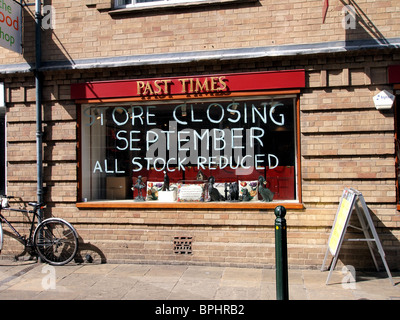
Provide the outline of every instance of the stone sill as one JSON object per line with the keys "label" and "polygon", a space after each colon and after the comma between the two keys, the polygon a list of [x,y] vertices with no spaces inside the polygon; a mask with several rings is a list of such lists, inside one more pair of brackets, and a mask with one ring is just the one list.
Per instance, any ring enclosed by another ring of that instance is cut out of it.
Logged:
{"label": "stone sill", "polygon": [[170,10],[182,8],[188,8],[202,6],[207,6],[220,5],[240,3],[253,3],[258,0],[198,0],[196,1],[188,1],[177,3],[162,3],[158,4],[154,2],[151,2],[147,5],[134,6],[125,8],[120,8],[110,9],[109,14],[112,15],[123,15],[130,14],[147,11],[156,11],[157,13],[161,10]]}
{"label": "stone sill", "polygon": [[162,202],[154,201],[134,202],[133,200],[125,201],[98,201],[80,202],[76,204],[77,208],[82,209],[95,209],[99,208],[120,209],[122,208],[127,209],[134,209],[138,208],[143,209],[224,209],[228,210],[232,209],[247,210],[272,210],[281,205],[288,209],[303,209],[304,205],[298,202],[292,201],[260,202],[262,201],[252,202],[198,202]]}

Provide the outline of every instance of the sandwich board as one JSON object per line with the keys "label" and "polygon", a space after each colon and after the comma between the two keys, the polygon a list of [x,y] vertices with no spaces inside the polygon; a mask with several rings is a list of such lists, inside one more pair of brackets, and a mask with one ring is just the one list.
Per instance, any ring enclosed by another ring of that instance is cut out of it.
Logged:
{"label": "sandwich board", "polygon": [[[335,267],[343,241],[348,226],[363,232],[365,238],[350,239],[346,239],[346,241],[366,241],[377,271],[380,271],[373,251],[372,243],[375,242],[376,245],[391,283],[394,284],[390,271],[385,258],[385,254],[375,228],[367,206],[362,193],[352,188],[345,188],[342,194],[329,239],[326,254],[321,269],[323,272],[329,252],[333,257],[333,261],[332,261],[326,284],[328,284],[333,270]],[[355,211],[360,222],[361,228],[350,225],[349,223],[353,210]],[[361,204],[361,208],[357,205],[357,201]],[[373,234],[371,238],[370,232]]]}

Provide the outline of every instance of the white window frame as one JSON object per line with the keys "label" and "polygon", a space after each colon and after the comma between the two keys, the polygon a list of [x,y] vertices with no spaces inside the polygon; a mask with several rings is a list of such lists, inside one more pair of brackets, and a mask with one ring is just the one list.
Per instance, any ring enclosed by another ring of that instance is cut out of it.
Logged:
{"label": "white window frame", "polygon": [[[206,1],[204,0],[148,0],[145,2],[138,2],[135,0],[114,0],[114,8],[117,9],[131,8],[140,7],[153,7],[157,6],[179,4],[199,2]],[[129,3],[124,3],[126,2],[131,2]]]}
{"label": "white window frame", "polygon": [[141,11],[152,10],[155,8],[163,8],[167,9],[170,8],[174,9],[183,7],[187,8],[193,6],[205,6],[220,5],[228,3],[250,3],[258,1],[256,0],[146,0],[149,2],[136,2],[139,0],[112,0],[113,4],[113,8],[110,12],[110,14],[117,14],[137,11]]}

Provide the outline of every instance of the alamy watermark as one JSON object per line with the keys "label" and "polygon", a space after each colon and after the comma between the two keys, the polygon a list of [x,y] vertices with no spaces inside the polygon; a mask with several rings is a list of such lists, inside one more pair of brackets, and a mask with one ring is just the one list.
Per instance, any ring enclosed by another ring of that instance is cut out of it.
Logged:
{"label": "alamy watermark", "polygon": [[342,20],[342,26],[345,30],[352,29],[356,29],[356,13],[355,8],[351,5],[347,5],[342,8],[342,12],[344,15],[343,19]]}
{"label": "alamy watermark", "polygon": [[[343,29],[347,30],[350,29],[356,29],[356,24],[357,20],[355,7],[351,5],[345,5],[342,9],[343,17],[341,22]],[[53,29],[53,31],[56,27],[56,11],[53,5],[44,5],[42,11],[42,27],[44,30]]]}
{"label": "alamy watermark", "polygon": [[51,29],[54,30],[56,25],[56,17],[55,8],[51,5],[44,5],[42,9],[42,28],[45,30]]}
{"label": "alamy watermark", "polygon": [[42,278],[42,280],[41,284],[43,289],[47,291],[48,290],[55,290],[56,288],[56,271],[54,267],[50,265],[44,265],[41,272],[46,275]]}
{"label": "alamy watermark", "polygon": [[341,272],[344,276],[342,279],[342,288],[347,289],[355,290],[356,288],[356,275],[355,268],[351,265],[345,265],[347,266],[343,266]]}

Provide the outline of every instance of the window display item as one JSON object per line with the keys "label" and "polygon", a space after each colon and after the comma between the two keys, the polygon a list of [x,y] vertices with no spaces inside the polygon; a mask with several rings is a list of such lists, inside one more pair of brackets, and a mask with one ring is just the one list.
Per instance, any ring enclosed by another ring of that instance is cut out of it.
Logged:
{"label": "window display item", "polygon": [[269,202],[270,202],[273,200],[274,194],[271,190],[267,188],[267,183],[264,177],[262,176],[260,176],[258,180],[259,186],[259,187],[258,191],[262,198],[262,201]]}
{"label": "window display item", "polygon": [[252,181],[239,181],[239,195],[242,199],[244,201],[258,201],[258,182],[259,181],[256,180]]}
{"label": "window display item", "polygon": [[144,183],[142,181],[142,176],[138,176],[136,184],[133,187],[133,188],[138,190],[138,195],[139,196],[135,197],[134,201],[145,201],[145,199],[143,195],[143,190],[145,187]]}
{"label": "window display item", "polygon": [[183,184],[179,183],[178,185],[177,196],[177,201],[180,202],[200,202],[204,201],[204,190],[205,184],[201,183],[202,184]]}

